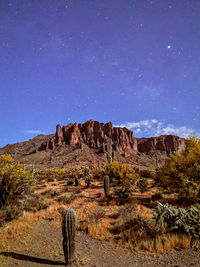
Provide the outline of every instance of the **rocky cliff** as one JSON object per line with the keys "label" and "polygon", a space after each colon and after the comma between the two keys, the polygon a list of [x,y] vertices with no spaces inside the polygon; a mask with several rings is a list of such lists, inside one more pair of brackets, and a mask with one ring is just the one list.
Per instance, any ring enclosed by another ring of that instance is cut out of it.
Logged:
{"label": "rocky cliff", "polygon": [[[69,124],[61,128],[61,126],[57,124],[55,137],[49,142],[53,142],[56,147],[63,144],[68,145],[76,145],[80,148],[83,143],[87,145],[87,146],[96,150],[96,152],[103,153],[108,151],[108,147],[110,143],[111,143],[114,150],[128,155],[131,151],[137,151],[137,139],[133,136],[133,132],[125,128],[121,128],[113,127],[112,122],[104,124],[97,121],[91,120],[83,124]],[[49,147],[49,144],[46,145]]]}
{"label": "rocky cliff", "polygon": [[185,139],[172,135],[148,138],[135,138],[132,131],[125,128],[113,127],[112,122],[102,123],[92,120],[90,120],[82,124],[72,123],[62,127],[57,125],[55,134],[47,135],[40,135],[28,141],[21,143],[17,143],[12,145],[8,145],[0,149],[0,154],[9,153],[15,158],[21,162],[29,164],[31,163],[54,167],[66,167],[74,165],[83,165],[104,163],[106,162],[110,147],[112,147],[112,155],[114,160],[118,161],[146,167],[155,165],[155,154],[163,155],[160,159],[170,153],[176,151],[180,151],[185,149],[186,143]]}
{"label": "rocky cliff", "polygon": [[186,140],[177,136],[171,135],[163,135],[158,137],[144,138],[138,138],[137,141],[137,147],[139,152],[144,153],[150,154],[151,153],[160,152],[169,154],[175,151],[179,152],[183,151],[186,147]]}

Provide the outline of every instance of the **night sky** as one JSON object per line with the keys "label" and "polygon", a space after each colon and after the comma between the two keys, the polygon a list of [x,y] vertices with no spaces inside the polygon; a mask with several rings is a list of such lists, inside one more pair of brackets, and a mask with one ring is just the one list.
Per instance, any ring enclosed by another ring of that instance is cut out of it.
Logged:
{"label": "night sky", "polygon": [[0,112],[1,116],[0,125],[0,146],[26,140],[32,138],[38,134],[45,134],[54,133],[57,124],[65,125],[70,122],[84,122],[90,119],[106,122],[111,121],[117,126],[125,126],[133,130],[136,137],[158,136],[162,134],[173,134],[185,137],[192,134],[200,135],[200,0],[194,0],[21,0],[0,0]]}

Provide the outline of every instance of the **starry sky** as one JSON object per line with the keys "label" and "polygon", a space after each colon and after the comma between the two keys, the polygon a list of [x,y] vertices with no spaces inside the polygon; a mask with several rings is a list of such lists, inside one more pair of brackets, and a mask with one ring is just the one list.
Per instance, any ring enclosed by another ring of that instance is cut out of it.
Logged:
{"label": "starry sky", "polygon": [[200,1],[194,0],[0,0],[0,109],[1,117],[0,146],[26,140],[32,138],[38,134],[45,134],[54,133],[57,124],[65,125],[70,122],[83,122],[92,119],[102,122],[112,121],[114,125],[127,127],[133,130],[136,137],[157,136],[163,134],[173,134],[185,137],[195,134],[200,137],[200,6]]}

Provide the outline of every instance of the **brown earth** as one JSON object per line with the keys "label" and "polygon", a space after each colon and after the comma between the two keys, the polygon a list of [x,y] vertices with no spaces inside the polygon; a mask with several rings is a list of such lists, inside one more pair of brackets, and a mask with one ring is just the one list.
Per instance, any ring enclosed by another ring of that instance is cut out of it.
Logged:
{"label": "brown earth", "polygon": [[[45,183],[43,187],[38,193],[46,192],[50,189],[55,189],[60,192],[63,196],[68,196],[72,193],[76,193],[76,198],[68,204],[64,205],[58,204],[54,197],[48,198],[49,206],[46,210],[34,213],[30,212],[24,213],[22,217],[9,223],[7,227],[1,229],[0,244],[0,266],[7,266],[11,267],[18,266],[26,267],[47,266],[55,265],[60,266],[64,266],[64,256],[62,248],[62,238],[59,209],[62,207],[66,208],[71,207],[75,209],[77,216],[79,222],[83,221],[103,200],[103,192],[102,185],[95,181],[90,188],[86,189],[84,183],[77,188],[73,186],[66,186],[65,181],[55,181],[53,182]],[[178,247],[169,251],[165,254],[156,254],[144,252],[140,252],[133,251],[113,241],[105,232],[107,225],[104,229],[102,226],[97,229],[89,228],[89,235],[81,231],[77,231],[76,240],[76,259],[70,266],[105,267],[123,267],[134,266],[143,267],[166,266],[171,267],[200,266],[200,250],[196,250],[191,248],[185,249]],[[103,206],[106,218],[112,218],[119,207],[104,203]],[[137,208],[139,215],[146,217],[151,217],[151,211],[142,205],[138,204]],[[140,195],[150,195],[150,191]]]}
{"label": "brown earth", "polygon": [[[200,251],[192,249],[173,250],[161,255],[156,254],[138,253],[125,248],[123,248],[113,242],[96,240],[83,232],[77,232],[76,241],[76,259],[71,266],[104,267],[125,267],[132,266],[145,267],[164,266],[173,267],[177,266],[181,267],[192,266],[196,267],[200,266]],[[54,228],[48,221],[43,221],[36,224],[26,241],[26,249],[22,243],[16,242],[13,248],[8,257],[4,256],[0,266],[7,266],[11,267],[18,266],[26,267],[49,266],[55,265],[60,266],[64,266],[64,256],[62,248],[62,236],[60,228]]]}

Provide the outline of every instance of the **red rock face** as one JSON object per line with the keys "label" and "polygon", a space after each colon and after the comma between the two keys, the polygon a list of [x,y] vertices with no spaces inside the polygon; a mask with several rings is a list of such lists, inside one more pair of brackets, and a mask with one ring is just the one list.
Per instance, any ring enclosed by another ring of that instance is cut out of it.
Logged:
{"label": "red rock face", "polygon": [[99,163],[104,164],[107,162],[107,157],[111,147],[115,162],[117,161],[151,169],[155,167],[155,155],[157,155],[161,164],[166,159],[169,153],[176,151],[181,151],[185,149],[187,145],[187,141],[184,139],[177,136],[170,135],[147,138],[136,138],[133,136],[133,132],[125,128],[113,127],[111,122],[104,124],[94,120],[90,120],[82,124],[72,123],[62,127],[57,125],[55,134],[45,135],[40,135],[25,142],[8,145],[3,148],[0,148],[0,154],[10,154],[18,161],[27,164],[38,164],[47,167],[55,167],[57,168],[72,167],[72,165],[83,166],[88,165],[92,166]]}
{"label": "red rock face", "polygon": [[41,145],[40,150],[48,149],[54,149],[55,146],[66,145],[77,145],[79,148],[84,142],[90,148],[94,148],[97,152],[102,153],[107,152],[111,141],[113,150],[118,152],[126,158],[136,151],[149,154],[149,153],[160,152],[166,153],[168,154],[175,151],[181,151],[185,149],[186,145],[185,139],[175,136],[169,135],[165,135],[157,137],[145,138],[135,138],[132,131],[125,128],[113,127],[112,122],[109,122],[105,124],[93,120],[89,120],[83,124],[71,123],[66,126],[61,127],[61,126],[57,124],[55,137],[54,137],[47,143]]}
{"label": "red rock face", "polygon": [[79,145],[83,143],[87,144],[90,148],[93,148],[103,152],[108,151],[108,144],[111,140],[112,146],[115,151],[117,150],[121,153],[125,153],[127,157],[132,151],[137,151],[137,142],[133,135],[133,132],[125,128],[113,127],[112,122],[106,123],[106,124],[98,122],[99,121],[90,120],[82,124],[69,124],[61,128],[58,124],[56,128],[56,132],[55,145],[59,146],[60,144],[73,145]]}
{"label": "red rock face", "polygon": [[163,136],[147,138],[138,138],[138,151],[144,153],[150,153],[158,151],[160,152],[164,152],[168,154],[175,151],[179,152],[183,151],[186,147],[186,140],[177,136],[169,135],[163,135]]}
{"label": "red rock face", "polygon": [[60,125],[59,124],[56,126],[56,130],[55,141],[59,146],[62,142],[63,140],[63,131]]}

